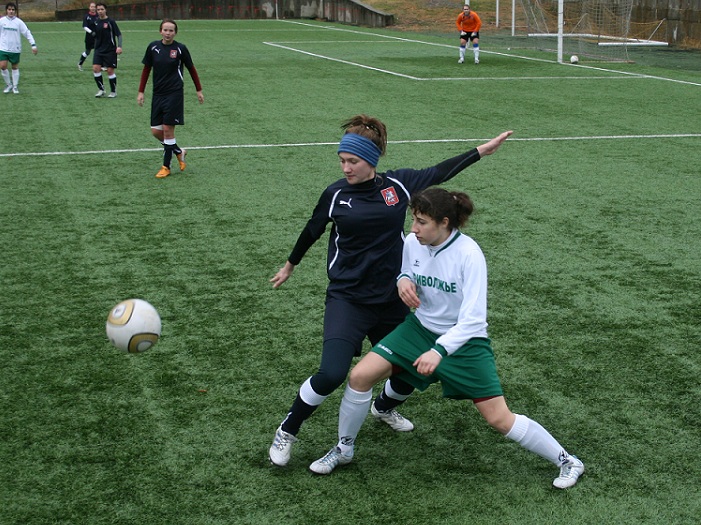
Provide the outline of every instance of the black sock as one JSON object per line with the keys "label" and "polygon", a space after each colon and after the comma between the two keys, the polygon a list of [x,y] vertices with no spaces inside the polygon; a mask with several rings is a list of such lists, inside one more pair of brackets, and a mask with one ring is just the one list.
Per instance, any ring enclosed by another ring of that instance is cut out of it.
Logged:
{"label": "black sock", "polygon": [[99,90],[102,91],[104,91],[104,86],[102,76],[103,75],[99,75],[94,77]]}
{"label": "black sock", "polygon": [[117,79],[116,76],[113,78],[109,78],[110,88],[112,93],[116,92]]}
{"label": "black sock", "polygon": [[[392,398],[387,395],[384,386],[382,392],[375,398],[374,405],[377,411],[384,412],[394,409],[405,401]],[[395,377],[390,379],[392,388],[395,392],[401,395],[407,396],[413,392],[414,387],[403,381]]]}
{"label": "black sock", "polygon": [[305,420],[309,418],[318,407],[309,405],[303,401],[298,393],[296,398],[286,418],[282,424],[282,430],[295,436],[299,431],[301,426]]}
{"label": "black sock", "polygon": [[174,145],[171,145],[165,144],[164,147],[163,166],[170,168],[172,158],[174,150]]}

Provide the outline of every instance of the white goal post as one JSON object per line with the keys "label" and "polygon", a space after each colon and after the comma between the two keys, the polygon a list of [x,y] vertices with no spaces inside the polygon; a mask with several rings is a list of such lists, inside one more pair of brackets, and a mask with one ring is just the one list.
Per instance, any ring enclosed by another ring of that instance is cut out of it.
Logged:
{"label": "white goal post", "polygon": [[[594,60],[617,61],[628,61],[628,46],[666,46],[665,34],[666,20],[637,24],[631,22],[633,0],[512,0],[512,36],[516,36],[519,24],[529,38],[543,39],[542,47],[548,50],[557,52],[557,62],[569,62],[568,55],[573,54]],[[520,20],[516,18],[521,6]]]}

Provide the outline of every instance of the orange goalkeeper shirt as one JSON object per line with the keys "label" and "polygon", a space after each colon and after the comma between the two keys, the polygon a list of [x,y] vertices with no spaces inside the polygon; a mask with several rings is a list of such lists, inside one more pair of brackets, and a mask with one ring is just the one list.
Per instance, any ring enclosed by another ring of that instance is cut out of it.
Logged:
{"label": "orange goalkeeper shirt", "polygon": [[480,17],[474,11],[470,11],[470,14],[466,15],[462,11],[457,18],[456,25],[459,31],[464,32],[470,33],[477,32],[480,30],[482,23]]}

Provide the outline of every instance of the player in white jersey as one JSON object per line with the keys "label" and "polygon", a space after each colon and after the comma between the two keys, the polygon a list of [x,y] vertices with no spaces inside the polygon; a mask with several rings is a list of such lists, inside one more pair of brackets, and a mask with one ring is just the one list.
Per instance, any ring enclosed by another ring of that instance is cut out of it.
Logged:
{"label": "player in white jersey", "polygon": [[[26,25],[21,19],[17,17],[17,5],[11,2],[6,5],[6,16],[0,18],[0,73],[6,85],[3,93],[8,93],[12,91],[15,95],[19,93],[18,87],[20,75],[19,68],[20,56],[22,45],[21,40],[21,36],[25,37],[31,45],[32,53],[36,55],[38,51],[35,41],[30,31]],[[8,61],[11,65],[12,72],[8,71]]]}
{"label": "player in white jersey", "polygon": [[335,467],[350,463],[353,457],[355,440],[369,409],[374,384],[393,375],[423,391],[434,382],[441,381],[444,397],[455,399],[470,399],[489,424],[502,434],[558,466],[561,472],[552,484],[559,489],[573,486],[584,471],[583,463],[564,449],[546,429],[526,416],[512,413],[506,404],[497,373],[495,359],[487,333],[487,267],[482,251],[475,241],[459,231],[473,211],[473,204],[466,194],[433,187],[413,196],[409,204],[413,217],[412,232],[406,238],[402,260],[402,270],[397,282],[400,299],[408,306],[416,309],[403,323],[376,345],[353,369],[341,405],[339,417],[339,444],[309,467],[316,474],[329,474]]}

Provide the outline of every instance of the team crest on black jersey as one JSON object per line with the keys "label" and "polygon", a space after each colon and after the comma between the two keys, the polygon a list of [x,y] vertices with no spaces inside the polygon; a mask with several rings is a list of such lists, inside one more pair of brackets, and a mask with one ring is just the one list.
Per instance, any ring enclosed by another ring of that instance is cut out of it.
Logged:
{"label": "team crest on black jersey", "polygon": [[385,202],[388,206],[392,206],[398,203],[399,199],[396,191],[393,186],[388,188],[381,190]]}
{"label": "team crest on black jersey", "polygon": [[177,49],[173,49],[171,50],[170,51],[170,58],[174,59],[177,58],[178,53]]}

